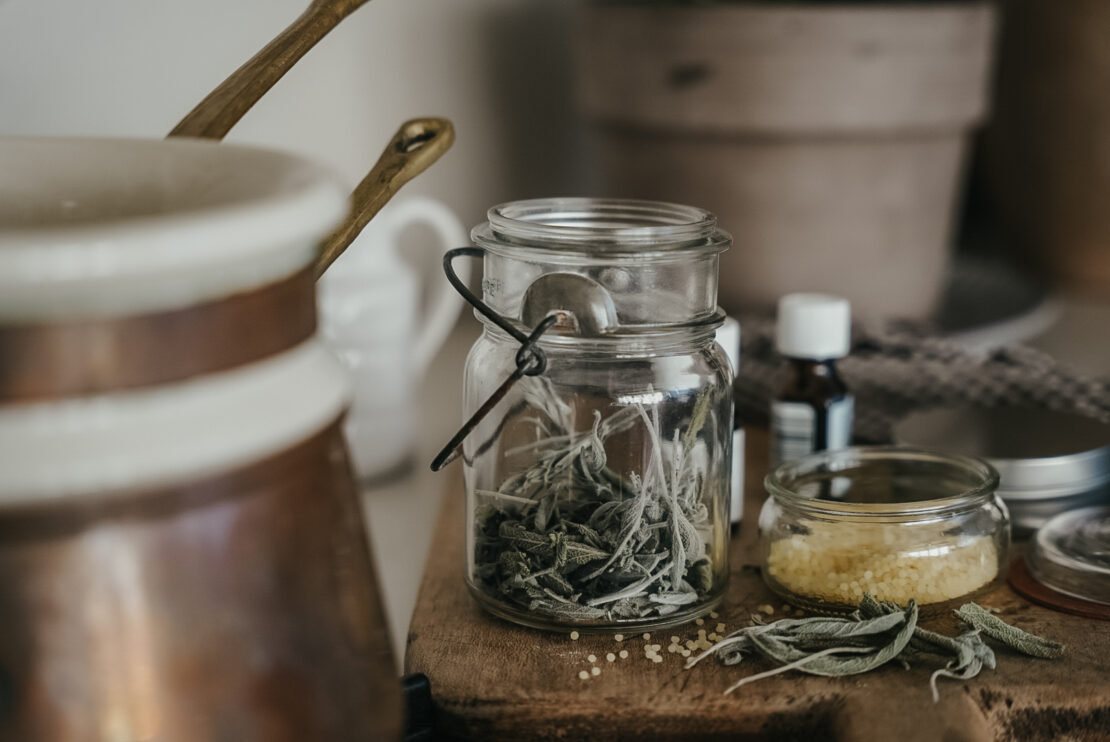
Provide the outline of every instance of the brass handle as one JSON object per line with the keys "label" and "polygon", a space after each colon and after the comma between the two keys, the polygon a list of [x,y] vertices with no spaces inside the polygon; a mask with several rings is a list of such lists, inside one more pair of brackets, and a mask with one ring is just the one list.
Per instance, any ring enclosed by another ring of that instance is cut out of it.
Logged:
{"label": "brass handle", "polygon": [[324,240],[316,265],[316,276],[320,276],[357,236],[370,220],[403,185],[421,173],[444,153],[454,141],[454,128],[449,120],[442,118],[417,118],[403,123],[386,147],[372,169],[351,194],[352,210],[346,222]]}
{"label": "brass handle", "polygon": [[277,81],[318,42],[342,20],[369,0],[313,0],[303,13],[267,45],[220,84],[174,127],[168,137],[196,137],[220,140]]}
{"label": "brass handle", "polygon": [[[302,14],[265,47],[227,78],[175,126],[168,137],[194,137],[220,140],[279,79],[338,23],[369,0],[313,0]],[[455,140],[452,122],[442,118],[421,118],[404,122],[372,169],[351,195],[352,211],[346,222],[324,241],[316,267],[317,278],[337,258],[400,187],[422,172],[445,152]]]}

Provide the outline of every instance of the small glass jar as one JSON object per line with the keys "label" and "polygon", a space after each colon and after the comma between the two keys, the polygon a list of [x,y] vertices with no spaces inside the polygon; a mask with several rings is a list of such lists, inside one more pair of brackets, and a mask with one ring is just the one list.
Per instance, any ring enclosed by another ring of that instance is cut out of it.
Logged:
{"label": "small glass jar", "polygon": [[[542,318],[554,315],[559,321],[538,340],[547,364],[543,373],[521,378],[467,437],[463,445],[466,508],[467,585],[478,601],[493,614],[531,627],[657,627],[683,622],[712,610],[726,589],[732,416],[731,367],[714,334],[725,318],[716,305],[717,257],[731,241],[712,215],[700,209],[661,203],[586,199],[549,199],[509,203],[489,210],[489,220],[471,233],[484,258],[483,302],[521,332],[530,332]],[[485,328],[468,355],[464,378],[464,413],[470,415],[487,401],[517,366],[521,343],[478,312]]]}
{"label": "small glass jar", "polygon": [[816,611],[854,611],[864,594],[904,605],[912,598],[919,606],[945,608],[950,601],[964,600],[993,588],[1004,578],[1011,532],[1007,510],[996,492],[999,482],[998,473],[986,462],[976,458],[894,447],[858,447],[814,454],[781,465],[765,478],[768,497],[760,514],[763,576],[769,587],[792,604]]}

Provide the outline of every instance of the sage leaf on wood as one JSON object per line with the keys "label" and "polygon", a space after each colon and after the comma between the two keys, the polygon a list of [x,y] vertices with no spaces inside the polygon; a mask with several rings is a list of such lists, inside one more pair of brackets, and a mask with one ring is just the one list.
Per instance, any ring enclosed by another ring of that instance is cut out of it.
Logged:
{"label": "sage leaf on wood", "polygon": [[1063,656],[1064,646],[1057,642],[1031,634],[1009,624],[990,612],[974,603],[967,603],[955,611],[956,616],[970,626],[1020,652],[1030,656],[1049,659],[1056,659]]}

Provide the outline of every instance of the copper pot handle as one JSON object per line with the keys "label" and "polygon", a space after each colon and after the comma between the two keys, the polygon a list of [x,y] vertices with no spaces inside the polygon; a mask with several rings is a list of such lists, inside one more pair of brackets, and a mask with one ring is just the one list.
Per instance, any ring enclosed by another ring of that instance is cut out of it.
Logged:
{"label": "copper pot handle", "polygon": [[[338,23],[369,0],[314,0],[299,17],[253,57],[228,77],[175,126],[168,137],[196,137],[220,140],[281,77]],[[351,194],[352,207],[350,215],[340,227],[324,240],[315,271],[317,278],[339,256],[398,189],[438,159],[453,143],[454,131],[450,120],[439,118],[421,118],[404,122],[371,170]]]}

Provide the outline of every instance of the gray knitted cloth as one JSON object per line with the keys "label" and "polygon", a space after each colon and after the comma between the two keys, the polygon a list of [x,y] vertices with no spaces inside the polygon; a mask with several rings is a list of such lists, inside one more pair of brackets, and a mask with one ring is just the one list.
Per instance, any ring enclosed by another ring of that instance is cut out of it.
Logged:
{"label": "gray knitted cloth", "polygon": [[[937,407],[970,406],[989,408],[1007,406],[1029,406],[1080,414],[1110,423],[1110,379],[1085,377],[1068,370],[1046,354],[1024,346],[1010,346],[977,355],[950,341],[930,333],[929,328],[902,324],[882,326],[853,326],[852,354],[838,363],[839,371],[856,398],[855,438],[862,443],[890,443],[892,425],[911,412]],[[745,424],[767,425],[770,398],[783,379],[784,359],[774,350],[774,320],[765,316],[739,317],[742,328],[741,368],[736,383],[738,410]]]}

